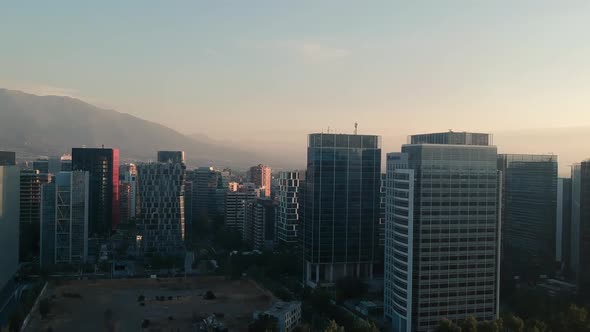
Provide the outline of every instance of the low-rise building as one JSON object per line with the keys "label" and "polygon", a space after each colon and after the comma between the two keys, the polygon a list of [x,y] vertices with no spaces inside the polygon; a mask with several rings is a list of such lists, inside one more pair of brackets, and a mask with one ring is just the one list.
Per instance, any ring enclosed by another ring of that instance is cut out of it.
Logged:
{"label": "low-rise building", "polygon": [[296,327],[300,324],[301,320],[301,302],[297,301],[289,302],[285,302],[279,301],[267,310],[262,312],[255,312],[254,315],[255,320],[259,315],[264,315],[264,314],[272,316],[276,318],[278,323],[277,326],[279,332],[289,332],[294,331]]}

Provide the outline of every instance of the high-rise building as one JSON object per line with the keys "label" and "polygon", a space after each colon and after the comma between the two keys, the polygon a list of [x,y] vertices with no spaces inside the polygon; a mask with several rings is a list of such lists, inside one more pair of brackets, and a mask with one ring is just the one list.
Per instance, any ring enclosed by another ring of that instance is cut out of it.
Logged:
{"label": "high-rise building", "polygon": [[67,154],[65,154],[60,157],[61,165],[61,171],[66,172],[72,171],[72,156]]}
{"label": "high-rise building", "polygon": [[308,141],[303,230],[303,258],[305,269],[305,283],[312,287],[334,284],[337,280],[347,277],[356,277],[366,279],[372,278],[378,250],[378,230],[381,180],[381,158],[380,137],[371,135],[327,134],[318,133],[309,135]]}
{"label": "high-rise building", "polygon": [[526,279],[537,277],[541,274],[547,274],[555,270],[555,261],[557,189],[557,155],[500,154],[498,158],[498,168],[502,173],[502,228],[502,278],[513,279],[516,275]]}
{"label": "high-rise building", "polygon": [[238,188],[238,191],[227,191],[225,198],[225,208],[224,219],[226,228],[232,230],[240,232],[243,236],[245,218],[246,216],[246,203],[260,197],[260,190],[258,190],[252,186]]}
{"label": "high-rise building", "polygon": [[379,237],[378,244],[380,248],[383,248],[385,244],[385,216],[386,194],[386,173],[382,173],[381,176],[380,199],[380,209],[379,224],[378,231]]}
{"label": "high-rise building", "polygon": [[183,164],[185,163],[185,155],[184,151],[158,151],[157,154],[157,161],[161,163],[167,163],[167,162]]}
{"label": "high-rise building", "polygon": [[16,165],[16,154],[15,152],[7,151],[0,151],[0,166],[12,166]]}
{"label": "high-rise building", "polygon": [[572,196],[572,183],[571,178],[559,178],[557,185],[557,198],[556,221],[556,260],[561,264],[563,268],[569,267],[570,257],[571,235],[571,218]]}
{"label": "high-rise building", "polygon": [[265,165],[259,164],[259,165],[251,167],[249,171],[249,181],[253,183],[257,186],[264,189],[263,193],[265,197],[271,197],[271,181],[272,177],[271,172],[271,168]]}
{"label": "high-rise building", "polygon": [[220,172],[212,167],[199,167],[199,168],[190,172],[189,179],[192,183],[192,213],[195,220],[202,223],[214,218],[217,216],[216,191],[220,185]]}
{"label": "high-rise building", "polygon": [[185,191],[184,198],[184,204],[185,224],[184,229],[185,227],[185,241],[188,242],[192,241],[195,233],[193,223],[194,222],[193,217],[193,182],[189,180],[189,171],[186,171]]}
{"label": "high-rise building", "polygon": [[172,162],[162,162],[158,163],[141,164],[137,165],[140,209],[137,225],[139,233],[142,238],[141,245],[144,251],[167,255],[176,255],[181,254],[184,247],[185,226],[184,199],[186,170],[184,163]]}
{"label": "high-rise building", "polygon": [[[138,202],[137,198],[138,194],[137,189],[137,169],[135,164],[130,163],[119,166],[119,180],[120,186],[126,187],[119,190],[121,194],[125,193],[128,197],[126,198],[126,202],[120,204],[120,206],[124,206],[127,210],[126,212],[122,211],[120,212],[121,214],[126,213],[127,217],[121,215],[120,218],[122,220],[126,219],[129,220],[135,218],[137,213],[138,207]],[[120,197],[120,201],[124,199],[123,197]]]}
{"label": "high-rise building", "polygon": [[71,156],[67,155],[63,155],[60,157],[43,157],[39,158],[33,162],[33,169],[38,170],[40,174],[52,174],[54,175],[62,171],[71,171]]}
{"label": "high-rise building", "polygon": [[294,247],[298,242],[298,235],[301,227],[299,213],[299,201],[300,171],[287,171],[285,172],[280,172],[278,176],[279,184],[276,196],[278,203],[276,218],[276,239],[278,246]]}
{"label": "high-rise building", "polygon": [[90,206],[89,215],[89,236],[108,237],[119,221],[119,150],[111,148],[72,148],[72,169],[75,171],[85,171],[89,172],[89,202]]}
{"label": "high-rise building", "polygon": [[274,247],[275,227],[275,214],[276,204],[272,199],[264,197],[252,200],[246,202],[245,211],[245,217],[243,233],[243,239],[249,246],[256,250],[262,250],[266,249],[270,250]]}
{"label": "high-rise building", "polygon": [[579,292],[583,299],[590,297],[590,159],[581,163],[572,166],[572,211],[571,236],[570,270],[573,274]]}
{"label": "high-rise building", "polygon": [[477,142],[451,141],[455,144],[448,144],[437,135],[420,135],[410,141],[420,143],[403,145],[400,153],[387,153],[385,265],[384,286],[384,312],[395,332],[431,331],[443,317],[458,322],[472,315],[479,320],[490,320],[497,317],[499,308],[499,253],[500,229],[498,208],[500,191],[498,187],[500,174],[497,169],[497,148],[489,144],[491,139],[480,134],[465,133],[465,137],[478,137]]}
{"label": "high-rise building", "polygon": [[40,220],[41,198],[41,185],[50,181],[50,176],[47,174],[40,174],[38,170],[21,170],[20,177],[20,220],[19,225],[20,241],[19,258],[21,262],[31,261],[40,254]]}
{"label": "high-rise building", "polygon": [[[37,158],[39,159],[33,161],[32,166],[33,164],[33,170],[37,171],[41,174],[50,174],[49,167],[49,159],[47,158]],[[51,173],[54,174],[56,173]]]}
{"label": "high-rise building", "polygon": [[238,191],[239,187],[239,183],[234,181],[232,181],[228,183],[228,191],[233,192],[234,192]]}
{"label": "high-rise building", "polygon": [[18,269],[19,263],[19,233],[20,175],[19,169],[15,166],[0,166],[0,243],[2,247],[0,251],[0,294],[6,294],[14,285],[13,278]]}
{"label": "high-rise building", "polygon": [[410,144],[434,144],[457,145],[476,145],[480,146],[492,144],[492,135],[485,133],[457,132],[451,131],[446,132],[421,134],[410,136]]}
{"label": "high-rise building", "polygon": [[131,219],[131,215],[134,208],[132,201],[132,188],[130,183],[124,182],[119,182],[119,224],[128,224]]}
{"label": "high-rise building", "polygon": [[42,185],[41,223],[40,263],[42,267],[65,264],[83,264],[87,262],[88,258],[89,198],[90,188],[89,173],[85,171],[74,171],[70,172],[61,172],[56,175],[53,182]]}

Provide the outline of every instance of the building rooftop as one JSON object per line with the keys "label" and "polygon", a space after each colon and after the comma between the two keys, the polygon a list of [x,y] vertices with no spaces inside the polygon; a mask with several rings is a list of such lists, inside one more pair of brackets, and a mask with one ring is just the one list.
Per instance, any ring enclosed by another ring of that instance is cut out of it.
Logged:
{"label": "building rooftop", "polygon": [[408,142],[411,144],[435,144],[458,145],[473,145],[486,146],[493,145],[493,138],[492,134],[483,133],[461,132],[455,132],[451,130],[447,132],[431,133],[413,135],[409,136]]}
{"label": "building rooftop", "polygon": [[265,311],[265,313],[272,315],[282,315],[286,313],[291,311],[297,307],[301,305],[301,303],[297,301],[290,302],[286,302],[281,301],[274,303],[270,308]]}

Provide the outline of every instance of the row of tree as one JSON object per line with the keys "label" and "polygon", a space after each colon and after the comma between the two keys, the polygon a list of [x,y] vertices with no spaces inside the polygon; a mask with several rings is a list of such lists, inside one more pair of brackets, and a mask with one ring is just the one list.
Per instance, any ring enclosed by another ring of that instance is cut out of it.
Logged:
{"label": "row of tree", "polygon": [[457,324],[447,319],[443,319],[435,330],[435,332],[590,332],[590,319],[587,309],[574,305],[570,305],[568,309],[564,312],[557,313],[548,321],[532,318],[527,319],[526,321],[519,317],[512,314],[508,314],[499,319],[491,321],[478,321],[472,316]]}

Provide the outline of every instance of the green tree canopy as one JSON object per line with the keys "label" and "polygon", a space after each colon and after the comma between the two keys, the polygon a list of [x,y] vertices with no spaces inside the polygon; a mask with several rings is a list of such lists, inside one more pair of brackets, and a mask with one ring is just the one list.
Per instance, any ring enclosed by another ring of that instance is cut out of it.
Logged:
{"label": "green tree canopy", "polygon": [[461,332],[461,329],[454,323],[451,320],[444,318],[439,322],[439,324],[434,330],[434,332]]}

